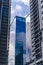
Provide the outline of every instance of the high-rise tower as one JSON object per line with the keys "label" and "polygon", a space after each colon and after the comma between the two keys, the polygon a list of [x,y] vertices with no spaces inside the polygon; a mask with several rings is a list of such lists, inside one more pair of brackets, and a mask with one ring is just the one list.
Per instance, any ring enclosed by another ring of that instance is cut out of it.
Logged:
{"label": "high-rise tower", "polygon": [[29,13],[26,17],[26,61],[27,63],[30,62],[32,57],[31,56],[31,31],[30,26],[30,22],[29,18],[30,20],[30,16]]}
{"label": "high-rise tower", "polygon": [[32,46],[32,60],[34,60],[34,64],[41,65],[43,65],[43,0],[30,0],[30,14],[31,26],[31,34]]}
{"label": "high-rise tower", "polygon": [[8,65],[8,55],[9,47],[9,43],[10,31],[10,10],[11,0],[0,0],[0,65]]}
{"label": "high-rise tower", "polygon": [[14,20],[15,24],[15,65],[25,65],[26,61],[26,19],[24,17],[16,16]]}

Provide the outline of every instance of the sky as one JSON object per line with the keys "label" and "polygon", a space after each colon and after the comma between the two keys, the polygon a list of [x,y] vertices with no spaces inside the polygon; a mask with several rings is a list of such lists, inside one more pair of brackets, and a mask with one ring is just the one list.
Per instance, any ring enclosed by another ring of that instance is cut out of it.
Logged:
{"label": "sky", "polygon": [[[12,22],[15,16],[20,16],[25,17],[29,14],[30,10],[29,4],[29,0],[11,0],[11,22]],[[14,61],[15,59],[14,58],[15,54],[14,56],[15,52],[14,46],[16,46],[12,43],[16,43],[14,41],[15,37],[14,39],[15,35],[15,31],[10,31],[10,35],[11,33],[10,37],[11,39],[10,40],[10,44],[9,51],[10,49],[9,54],[10,52],[9,56],[10,54],[9,61],[9,65],[14,65],[15,62]],[[30,21],[30,14],[29,17],[28,21]]]}
{"label": "sky", "polygon": [[27,15],[27,13],[28,15],[30,11],[29,4],[29,0],[11,0],[11,23],[15,15],[16,16],[22,16],[23,17]]}

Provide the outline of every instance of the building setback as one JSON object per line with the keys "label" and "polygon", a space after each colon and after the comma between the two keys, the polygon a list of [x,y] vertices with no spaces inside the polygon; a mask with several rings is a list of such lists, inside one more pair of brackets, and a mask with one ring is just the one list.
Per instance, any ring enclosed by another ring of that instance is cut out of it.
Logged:
{"label": "building setback", "polygon": [[11,3],[10,0],[0,0],[0,65],[8,65],[8,55],[9,47],[9,43],[10,31],[10,25],[9,27],[10,23],[10,7]]}
{"label": "building setback", "polygon": [[16,16],[14,20],[15,24],[15,65],[24,65],[26,62],[26,22],[25,18],[17,16]]}
{"label": "building setback", "polygon": [[37,65],[43,65],[43,0],[30,0],[30,13],[31,25],[31,34],[32,46],[32,60],[34,60],[34,64],[32,65],[36,64]]}

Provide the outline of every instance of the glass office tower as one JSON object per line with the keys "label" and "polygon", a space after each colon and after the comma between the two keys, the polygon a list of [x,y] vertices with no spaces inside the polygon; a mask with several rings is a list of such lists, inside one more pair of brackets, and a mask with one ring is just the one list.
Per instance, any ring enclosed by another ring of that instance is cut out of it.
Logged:
{"label": "glass office tower", "polygon": [[9,43],[10,31],[10,25],[9,27],[10,23],[10,3],[11,5],[10,1],[12,0],[0,0],[0,65],[8,65],[8,55],[9,47]]}
{"label": "glass office tower", "polygon": [[30,0],[30,12],[31,24],[31,34],[32,46],[32,60],[34,60],[34,61],[33,65],[35,64],[38,65],[43,65],[43,0]]}
{"label": "glass office tower", "polygon": [[26,22],[25,18],[17,16],[16,16],[14,20],[15,24],[15,65],[24,65],[26,62]]}

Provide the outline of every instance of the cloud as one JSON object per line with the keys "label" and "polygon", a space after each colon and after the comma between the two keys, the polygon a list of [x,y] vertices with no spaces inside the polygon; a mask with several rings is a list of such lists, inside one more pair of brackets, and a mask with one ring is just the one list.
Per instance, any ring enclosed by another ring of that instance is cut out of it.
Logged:
{"label": "cloud", "polygon": [[29,4],[30,0],[22,0],[20,1],[24,3],[24,4],[29,6]]}
{"label": "cloud", "polygon": [[26,5],[29,6],[30,0],[12,0],[12,2],[16,2],[17,3],[22,2]]}
{"label": "cloud", "polygon": [[11,6],[11,14],[15,14],[15,8],[14,10],[13,6]]}
{"label": "cloud", "polygon": [[22,5],[21,7],[18,3],[15,7],[11,6],[11,15],[15,14],[13,15],[15,16],[19,14],[21,15],[22,9]]}
{"label": "cloud", "polygon": [[22,6],[18,4],[15,6],[15,15],[17,16],[21,16],[22,14],[21,15],[22,10]]}
{"label": "cloud", "polygon": [[25,14],[29,12],[29,0],[12,0],[11,5],[12,5],[11,8],[11,13],[12,17],[11,15],[11,21],[12,21],[14,16],[25,16]]}
{"label": "cloud", "polygon": [[12,0],[12,2],[20,2],[20,0]]}
{"label": "cloud", "polygon": [[15,8],[17,11],[22,11],[22,7],[21,6],[17,4]]}
{"label": "cloud", "polygon": [[19,16],[23,15],[21,14],[22,10],[22,6],[18,4],[17,3],[14,7],[12,4],[11,9],[11,23],[14,17],[19,15]]}

